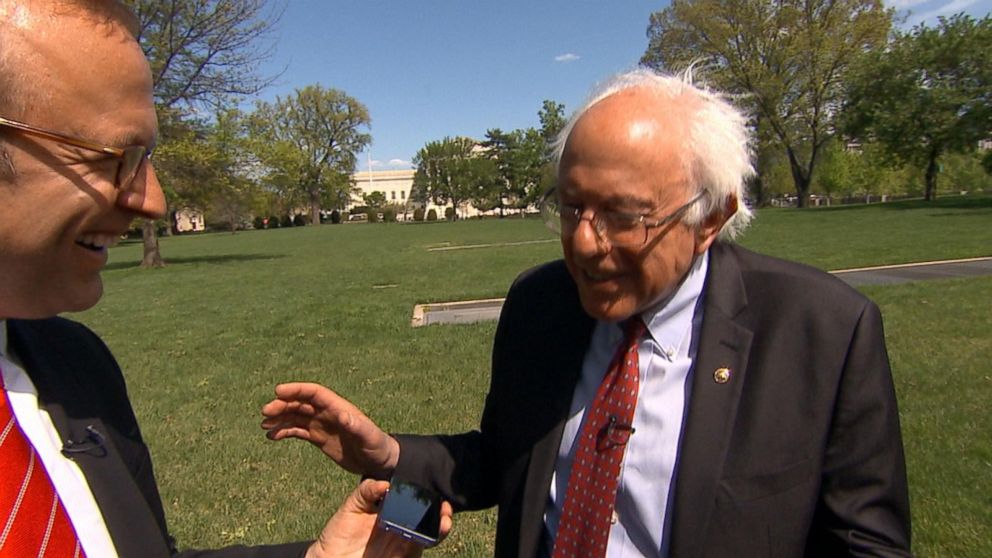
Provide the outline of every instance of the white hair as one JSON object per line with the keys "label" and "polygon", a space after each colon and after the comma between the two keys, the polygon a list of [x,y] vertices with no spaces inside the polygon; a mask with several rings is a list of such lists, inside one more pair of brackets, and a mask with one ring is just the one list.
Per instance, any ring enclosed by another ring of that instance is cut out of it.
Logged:
{"label": "white hair", "polygon": [[681,105],[688,132],[682,144],[684,156],[682,162],[689,177],[691,194],[704,193],[703,197],[687,211],[683,219],[688,225],[699,225],[710,214],[723,210],[727,199],[732,196],[737,202],[737,210],[720,231],[720,239],[732,240],[745,230],[754,215],[745,203],[745,182],[755,174],[751,161],[751,138],[745,114],[734,106],[720,93],[693,83],[692,67],[676,77],[645,68],[638,68],[617,75],[598,85],[582,106],[575,111],[557,137],[553,147],[557,167],[560,163],[567,140],[576,123],[590,108],[606,98],[629,89],[645,89],[662,99],[673,100],[681,97],[692,100]]}

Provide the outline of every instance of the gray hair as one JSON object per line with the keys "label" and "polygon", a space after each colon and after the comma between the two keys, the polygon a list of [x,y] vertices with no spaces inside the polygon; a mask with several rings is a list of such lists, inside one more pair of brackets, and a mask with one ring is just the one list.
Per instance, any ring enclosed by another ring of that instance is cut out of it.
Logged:
{"label": "gray hair", "polygon": [[690,225],[699,225],[710,214],[722,210],[729,196],[737,200],[737,211],[726,223],[720,232],[720,239],[731,240],[742,234],[754,216],[745,203],[745,182],[756,173],[751,163],[752,141],[745,114],[726,100],[725,96],[704,86],[694,84],[691,68],[676,77],[645,68],[638,68],[617,75],[598,85],[582,106],[575,111],[557,137],[553,147],[557,167],[560,162],[568,138],[577,121],[595,104],[617,93],[634,88],[646,89],[660,98],[671,100],[686,96],[696,102],[684,103],[688,133],[683,142],[683,160],[693,194],[704,192],[704,196],[685,213],[684,222]]}

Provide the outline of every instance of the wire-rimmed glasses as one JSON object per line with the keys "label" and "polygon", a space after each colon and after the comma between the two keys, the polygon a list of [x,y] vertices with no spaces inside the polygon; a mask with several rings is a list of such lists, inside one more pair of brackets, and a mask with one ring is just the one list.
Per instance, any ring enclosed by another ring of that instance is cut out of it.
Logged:
{"label": "wire-rimmed glasses", "polygon": [[[647,241],[648,229],[664,226],[681,217],[690,207],[704,196],[706,192],[699,192],[687,202],[660,220],[649,220],[647,215],[620,212],[609,210],[598,210],[588,220],[600,239],[616,247],[631,247],[643,245]],[[543,197],[540,204],[542,218],[549,229],[564,237],[572,236],[583,219],[584,207],[570,204],[562,204],[557,195],[557,188],[552,188]]]}
{"label": "wire-rimmed glasses", "polygon": [[152,150],[145,146],[135,145],[122,148],[104,145],[88,140],[74,137],[5,118],[0,117],[0,126],[14,129],[22,133],[88,150],[113,156],[121,159],[114,181],[115,188],[121,190],[129,186],[137,174],[143,162],[151,156]]}

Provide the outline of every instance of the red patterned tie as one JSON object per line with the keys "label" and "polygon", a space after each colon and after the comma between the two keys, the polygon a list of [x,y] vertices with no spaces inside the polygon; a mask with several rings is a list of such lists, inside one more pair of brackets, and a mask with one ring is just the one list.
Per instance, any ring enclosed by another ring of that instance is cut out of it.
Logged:
{"label": "red patterned tie", "polygon": [[592,558],[605,556],[623,457],[628,438],[634,431],[632,425],[637,398],[639,379],[637,346],[647,327],[638,316],[626,322],[624,342],[620,345],[602,382],[584,418],[576,443],[577,447],[569,476],[561,519],[558,528],[552,558]]}
{"label": "red patterned tie", "polygon": [[0,482],[0,558],[48,557],[52,558],[79,557],[83,555],[77,536],[42,462],[15,420],[3,381],[0,374],[0,467],[3,476]]}

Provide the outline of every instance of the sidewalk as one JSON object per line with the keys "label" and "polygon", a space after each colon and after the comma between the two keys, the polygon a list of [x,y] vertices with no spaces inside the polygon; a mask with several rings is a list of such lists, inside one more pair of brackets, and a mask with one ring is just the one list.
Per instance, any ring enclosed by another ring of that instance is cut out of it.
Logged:
{"label": "sidewalk", "polygon": [[883,266],[832,271],[831,273],[853,286],[885,284],[895,284],[913,281],[961,277],[970,277],[984,275],[992,275],[992,257],[985,257],[956,260],[952,260]]}
{"label": "sidewalk", "polygon": [[[992,257],[975,258],[927,262],[838,270],[829,272],[852,286],[888,284],[894,284],[914,281],[987,275],[992,275]],[[416,327],[432,324],[470,323],[498,319],[503,298],[415,305],[411,326]]]}

